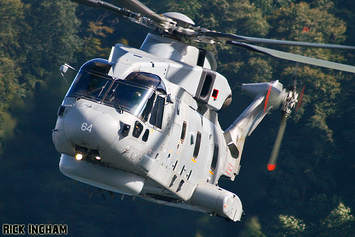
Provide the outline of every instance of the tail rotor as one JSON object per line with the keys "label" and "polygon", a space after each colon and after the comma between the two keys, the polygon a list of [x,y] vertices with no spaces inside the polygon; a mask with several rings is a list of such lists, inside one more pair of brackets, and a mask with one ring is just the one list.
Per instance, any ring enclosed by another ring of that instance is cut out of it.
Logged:
{"label": "tail rotor", "polygon": [[287,89],[286,93],[281,105],[281,122],[279,127],[278,132],[272,151],[267,167],[267,168],[270,172],[276,168],[276,163],[280,149],[287,123],[287,119],[291,113],[294,108],[295,108],[299,101],[298,99],[299,95],[296,88],[297,81],[296,80],[294,76],[290,84]]}
{"label": "tail rotor", "polygon": [[[281,120],[280,124],[274,145],[268,162],[267,168],[270,172],[276,169],[276,164],[280,149],[282,141],[285,131],[287,123],[287,120],[294,108],[297,112],[301,105],[305,88],[304,85],[300,94],[297,90],[297,80],[296,76],[298,69],[300,63],[296,62],[295,69],[291,77],[292,77],[291,81],[286,91],[285,96],[282,102],[281,107]],[[302,31],[302,38],[304,38],[309,31],[309,27],[304,27]]]}

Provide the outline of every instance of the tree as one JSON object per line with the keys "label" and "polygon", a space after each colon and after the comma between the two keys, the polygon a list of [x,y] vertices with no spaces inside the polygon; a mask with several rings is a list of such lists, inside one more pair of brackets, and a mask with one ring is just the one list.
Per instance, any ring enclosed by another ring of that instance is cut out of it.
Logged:
{"label": "tree", "polygon": [[24,2],[29,3],[29,8],[26,12],[25,19],[30,26],[23,34],[21,43],[23,49],[27,56],[26,60],[22,65],[23,76],[22,77],[22,83],[27,85],[27,90],[32,90],[37,82],[48,80],[50,72],[58,70],[59,66],[68,60],[74,60],[73,56],[75,52],[80,46],[80,41],[76,34],[79,24],[79,22],[75,15],[75,8],[76,4],[68,0],[59,1],[41,0],[24,0]]}
{"label": "tree", "polygon": [[[340,116],[338,108],[342,107],[343,100],[351,100],[349,95],[341,91],[352,91],[351,87],[343,88],[349,82],[345,73],[308,66],[299,66],[296,74],[299,84],[306,84],[306,90],[303,102],[303,109],[297,116],[293,115],[294,122],[298,122],[297,126],[291,120],[288,124],[288,133],[284,141],[280,155],[279,168],[274,174],[267,176],[270,180],[268,189],[274,191],[268,194],[268,202],[272,203],[272,216],[282,213],[286,213],[302,220],[308,227],[314,229],[319,235],[319,219],[324,218],[327,210],[335,208],[336,200],[341,199],[339,189],[344,182],[337,183],[337,177],[345,175],[338,172],[340,168],[347,158],[339,154],[338,145],[343,143],[342,137],[336,137],[338,126],[343,120],[347,121],[348,116]],[[322,5],[315,1],[312,5],[303,2],[282,7],[269,16],[270,25],[277,26],[270,31],[269,38],[276,38],[279,34],[283,39],[292,40],[306,38],[301,32],[305,25],[310,29],[306,36],[307,41],[323,43],[340,43],[345,40],[346,23],[333,15],[334,5],[329,1],[324,1]],[[322,59],[345,62],[345,56],[349,52],[342,52],[334,50],[314,49],[302,49],[294,48],[293,52]],[[291,78],[295,68],[294,64],[285,62],[274,68],[274,75],[276,74]],[[318,212],[314,212],[314,198],[323,196],[327,201],[318,206]],[[270,219],[261,219],[267,226]],[[308,142],[301,142],[306,138]]]}
{"label": "tree", "polygon": [[23,13],[25,7],[20,0],[1,0],[0,5],[0,81],[0,154],[2,150],[3,143],[12,136],[16,122],[8,111],[9,106],[14,97],[21,95],[22,91],[20,87],[18,78],[21,74],[20,64],[22,60],[23,54],[18,54],[21,48],[18,42],[20,37],[20,29],[25,25]]}
{"label": "tree", "polygon": [[3,89],[0,93],[0,148],[7,137],[11,135],[16,125],[16,119],[11,113],[17,108],[23,106],[24,100],[30,100],[32,94],[37,84],[56,77],[51,73],[58,70],[59,66],[67,60],[73,57],[76,48],[80,43],[76,34],[78,23],[79,23],[75,15],[75,4],[68,0],[60,1],[38,0],[31,1],[27,0],[0,0],[0,18],[2,23],[0,27],[0,85]]}
{"label": "tree", "polygon": [[351,215],[351,211],[350,208],[346,207],[341,201],[338,206],[323,220],[321,222],[321,230],[322,236],[349,236],[353,234],[354,234],[355,228],[355,219],[353,215]]}

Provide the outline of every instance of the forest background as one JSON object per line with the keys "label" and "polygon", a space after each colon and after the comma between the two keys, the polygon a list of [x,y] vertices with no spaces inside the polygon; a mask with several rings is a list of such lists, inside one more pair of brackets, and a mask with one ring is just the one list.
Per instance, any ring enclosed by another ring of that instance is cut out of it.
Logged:
{"label": "forest background", "polygon": [[[67,0],[0,0],[0,223],[68,224],[69,236],[355,236],[355,187],[353,183],[355,179],[355,120],[354,112],[355,86],[353,74],[303,65],[298,66],[297,77],[300,85],[306,85],[303,106],[289,121],[281,151],[278,169],[273,172],[266,172],[266,164],[276,135],[279,122],[279,113],[275,112],[266,118],[247,141],[242,160],[242,169],[235,182],[221,181],[219,185],[237,194],[242,201],[246,214],[242,222],[234,224],[219,218],[185,210],[151,204],[138,199],[122,198],[118,195],[97,194],[95,189],[76,182],[62,175],[58,169],[59,155],[55,150],[51,140],[51,132],[55,124],[57,110],[68,88],[57,69],[66,62],[77,68],[88,60],[97,57],[107,58],[112,45],[118,42],[138,48],[149,31],[103,10],[84,7]],[[251,36],[290,40],[304,40],[312,42],[355,45],[355,0],[308,0],[304,1],[282,0],[141,0],[157,13],[172,11],[184,13],[193,19],[197,25],[224,32]],[[218,58],[220,72],[227,77],[233,90],[233,102],[231,106],[221,111],[219,116],[222,128],[226,129],[252,100],[240,92],[241,83],[279,80],[287,86],[296,67],[294,63],[274,59],[242,49],[221,45],[207,46]],[[339,62],[355,66],[355,52],[346,51],[290,47],[276,47],[282,50]],[[302,33],[303,27],[309,27],[309,33]]]}

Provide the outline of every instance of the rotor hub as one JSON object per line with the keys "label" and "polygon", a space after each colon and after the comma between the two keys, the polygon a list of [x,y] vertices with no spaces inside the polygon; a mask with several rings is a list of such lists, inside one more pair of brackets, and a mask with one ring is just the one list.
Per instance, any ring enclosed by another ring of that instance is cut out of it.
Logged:
{"label": "rotor hub", "polygon": [[185,15],[181,13],[175,12],[166,12],[168,13],[163,13],[164,16],[172,19],[176,21],[178,25],[179,26],[186,27],[190,25],[195,25],[194,21],[192,19]]}
{"label": "rotor hub", "polygon": [[283,103],[282,101],[281,109],[282,113],[286,116],[288,116],[294,108],[295,108],[298,101],[298,94],[296,90],[291,90],[286,93]]}

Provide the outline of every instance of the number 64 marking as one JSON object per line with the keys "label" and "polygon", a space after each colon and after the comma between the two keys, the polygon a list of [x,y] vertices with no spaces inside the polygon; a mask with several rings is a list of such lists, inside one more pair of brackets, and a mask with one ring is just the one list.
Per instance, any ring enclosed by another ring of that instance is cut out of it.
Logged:
{"label": "number 64 marking", "polygon": [[90,133],[91,133],[93,126],[91,123],[90,125],[84,122],[83,124],[82,122],[81,129],[81,130],[85,132],[86,131]]}

